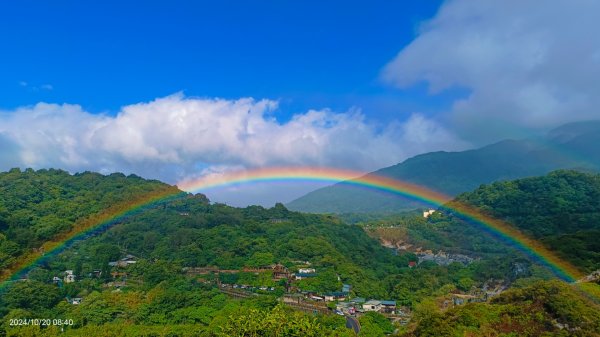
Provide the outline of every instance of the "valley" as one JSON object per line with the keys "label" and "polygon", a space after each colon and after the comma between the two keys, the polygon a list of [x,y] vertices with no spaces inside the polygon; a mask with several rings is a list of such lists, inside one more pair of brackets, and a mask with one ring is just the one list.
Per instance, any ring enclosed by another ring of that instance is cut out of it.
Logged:
{"label": "valley", "polygon": [[[468,203],[528,233],[589,277],[582,283],[565,282],[557,264],[537,260],[528,251],[481,229],[478,225],[451,212],[460,207],[443,207],[434,212],[415,211],[359,220],[350,225],[334,215],[301,213],[288,210],[285,206],[236,208],[211,202],[202,194],[186,194],[161,183],[131,176],[88,173],[72,175],[60,170],[14,170],[0,174],[2,200],[0,249],[4,273],[0,295],[1,331],[7,335],[74,336],[96,331],[115,336],[146,335],[209,336],[275,334],[281,330],[309,336],[378,336],[382,335],[417,336],[488,331],[513,331],[533,336],[543,332],[588,335],[600,334],[599,287],[592,271],[600,269],[600,260],[595,247],[600,200],[600,175],[570,171],[557,171],[545,176],[485,185],[457,197],[452,203]],[[134,212],[122,212],[85,231],[86,235],[42,251],[36,248],[74,228],[68,224],[90,218],[94,214],[76,210],[108,209],[158,191],[170,191]],[[58,326],[10,325],[11,320],[23,317],[52,317],[69,320],[73,324]],[[29,262],[33,253],[39,256],[22,268],[21,258]],[[38,241],[24,240],[25,236],[36,236]],[[486,313],[475,318],[473,312]],[[570,226],[559,225],[568,219]],[[10,267],[19,264],[20,272]]]}

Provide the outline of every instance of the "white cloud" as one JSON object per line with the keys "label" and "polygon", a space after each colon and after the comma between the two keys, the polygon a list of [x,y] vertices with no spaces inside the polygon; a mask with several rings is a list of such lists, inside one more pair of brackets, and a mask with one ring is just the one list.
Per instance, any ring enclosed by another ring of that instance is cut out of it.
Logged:
{"label": "white cloud", "polygon": [[37,92],[42,90],[49,91],[53,90],[55,88],[50,84],[43,84],[39,86],[31,86],[28,82],[24,81],[20,81],[19,80],[18,85],[30,91]]}
{"label": "white cloud", "polygon": [[[393,123],[381,129],[366,120],[359,110],[341,113],[325,110],[312,110],[294,116],[287,122],[279,122],[273,117],[277,108],[277,101],[246,98],[235,100],[191,98],[177,94],[148,102],[126,106],[115,116],[92,114],[85,111],[78,105],[41,103],[0,114],[0,144],[11,144],[13,156],[0,157],[0,160],[18,160],[14,163],[0,163],[1,167],[55,167],[73,171],[91,170],[106,173],[116,171],[132,173],[173,183],[181,179],[236,169],[284,165],[325,166],[368,171],[394,164],[410,156],[426,151],[464,147],[464,145],[439,125],[419,114],[414,114],[405,122]],[[268,195],[265,185],[256,190],[258,194]],[[228,195],[223,198],[236,198],[233,192]]]}
{"label": "white cloud", "polygon": [[531,0],[485,1],[455,0],[445,3],[434,18],[422,26],[419,35],[383,70],[382,78],[400,87],[407,87],[420,82],[427,82],[433,94],[452,87],[462,87],[470,90],[469,96],[455,102],[450,115],[450,120],[463,136],[486,141],[496,140],[501,137],[520,136],[528,132],[547,129],[569,121],[599,118],[600,90],[597,80],[600,75],[600,34],[600,2],[588,0],[543,2]]}

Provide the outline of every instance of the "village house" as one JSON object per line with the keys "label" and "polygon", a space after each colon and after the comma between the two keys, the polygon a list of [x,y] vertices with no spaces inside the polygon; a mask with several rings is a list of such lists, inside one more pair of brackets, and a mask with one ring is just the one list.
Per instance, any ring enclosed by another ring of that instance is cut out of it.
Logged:
{"label": "village house", "polygon": [[295,280],[299,280],[316,277],[318,275],[315,273],[297,273],[294,275],[295,279]]}
{"label": "village house", "polygon": [[66,300],[69,304],[76,305],[77,305],[81,304],[82,300],[82,298],[74,297],[76,298],[71,298],[67,297]]}
{"label": "village house", "polygon": [[73,272],[73,270],[66,270],[65,273],[64,282],[67,283],[71,283],[75,282],[76,278]]}
{"label": "village house", "polygon": [[298,271],[298,273],[305,274],[317,273],[315,272],[317,271],[313,268],[299,268]]}
{"label": "village house", "polygon": [[362,305],[363,311],[372,311],[379,312],[381,309],[382,308],[381,301],[375,300],[369,300]]}
{"label": "village house", "polygon": [[361,297],[356,297],[352,299],[351,298],[350,303],[352,303],[360,306],[366,302],[366,299]]}
{"label": "village house", "polygon": [[324,298],[320,296],[314,295],[312,295],[308,298],[310,299],[317,302],[320,302],[324,301]]}
{"label": "village house", "polygon": [[61,282],[61,280],[58,276],[54,276],[52,280],[53,282],[53,283],[57,284]]}
{"label": "village house", "polygon": [[284,265],[278,263],[272,266],[272,274],[273,280],[278,281],[276,280],[288,279],[290,274],[288,270]]}
{"label": "village house", "polygon": [[334,301],[343,301],[346,299],[347,293],[341,292],[330,292],[332,293],[327,293],[323,295],[324,300],[329,302]]}
{"label": "village house", "polygon": [[310,261],[294,260],[290,262],[294,264],[296,265],[309,266],[311,265],[311,262]]}
{"label": "village house", "polygon": [[396,305],[396,301],[386,300],[382,300],[381,303],[381,312],[385,313],[389,313],[394,314],[396,310],[397,306]]}
{"label": "village house", "polygon": [[428,210],[423,212],[423,217],[426,218],[427,218],[434,213],[435,213],[435,210],[434,209],[430,209]]}
{"label": "village house", "polygon": [[135,256],[128,254],[123,258],[118,261],[113,261],[108,263],[109,266],[114,267],[126,267],[131,264],[135,264],[137,262]]}

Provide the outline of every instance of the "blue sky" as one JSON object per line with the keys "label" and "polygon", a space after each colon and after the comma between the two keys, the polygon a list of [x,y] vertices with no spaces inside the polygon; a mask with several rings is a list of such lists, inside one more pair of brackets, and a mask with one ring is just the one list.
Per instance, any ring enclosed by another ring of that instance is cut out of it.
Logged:
{"label": "blue sky", "polygon": [[386,120],[408,113],[417,108],[424,111],[447,104],[449,100],[443,96],[428,96],[423,85],[400,91],[380,83],[379,74],[383,66],[414,38],[420,23],[434,15],[441,1],[375,1],[366,6],[363,2],[291,1],[145,1],[143,5],[133,1],[25,1],[21,2],[5,2],[0,5],[0,27],[6,34],[0,34],[0,44],[5,52],[0,56],[1,90],[4,94],[0,107],[10,109],[43,101],[55,103],[77,103],[92,112],[117,112],[121,106],[154,99],[181,91],[190,96],[234,98],[245,97],[269,98],[280,101],[279,119],[312,108],[329,108],[342,111],[358,105],[372,118]]}
{"label": "blue sky", "polygon": [[[564,123],[600,118],[600,35],[589,33],[600,30],[600,2],[552,1],[541,6],[538,0],[477,1],[467,0],[423,1],[210,1],[26,1],[0,1],[0,171],[14,167],[59,168],[72,172],[87,171],[132,173],[172,183],[239,170],[273,166],[323,166],[368,172],[401,162],[420,153],[469,149],[509,138],[537,137]],[[210,199],[239,205],[291,200],[316,186],[258,185],[211,192]]]}

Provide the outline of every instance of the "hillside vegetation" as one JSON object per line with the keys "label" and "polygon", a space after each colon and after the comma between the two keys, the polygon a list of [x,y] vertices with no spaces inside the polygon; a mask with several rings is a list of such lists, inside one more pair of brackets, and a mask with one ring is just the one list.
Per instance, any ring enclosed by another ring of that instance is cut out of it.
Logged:
{"label": "hillside vegetation", "polygon": [[462,194],[456,198],[456,202],[469,203],[497,218],[502,219],[514,225],[530,236],[540,240],[550,248],[587,272],[600,269],[600,175],[569,171],[556,171],[542,177],[528,178],[482,186],[472,192]]}
{"label": "hillside vegetation", "polygon": [[[4,191],[0,204],[3,210],[2,248],[5,255],[17,260],[27,251],[58,235],[94,212],[102,212],[139,195],[166,188],[179,196],[121,218],[105,231],[81,241],[39,263],[26,274],[27,280],[3,283],[0,292],[0,334],[11,336],[52,336],[60,334],[60,327],[10,326],[11,319],[47,317],[73,320],[63,335],[160,336],[227,336],[231,335],[350,336],[354,333],[345,327],[345,318],[338,315],[316,315],[297,312],[277,301],[283,294],[324,293],[340,291],[343,284],[351,284],[350,297],[393,300],[406,312],[415,312],[409,325],[393,326],[379,312],[360,316],[361,336],[379,336],[398,328],[398,335],[484,335],[492,331],[526,334],[588,332],[596,333],[597,307],[578,291],[563,283],[547,282],[553,276],[527,257],[450,214],[436,213],[426,219],[414,213],[372,222],[403,229],[396,239],[406,236],[416,245],[466,254],[473,258],[472,262],[442,264],[426,261],[416,264],[417,256],[410,252],[395,253],[367,234],[361,226],[347,225],[334,216],[293,212],[280,204],[270,208],[255,206],[237,208],[211,202],[203,195],[186,194],[159,182],[118,174],[106,176],[90,173],[73,175],[57,170],[13,170],[0,176]],[[563,251],[559,240],[567,235],[583,240],[597,229],[598,175],[561,171],[542,177],[489,185],[460,196],[458,200],[470,203],[493,215],[510,221],[552,247],[553,242],[574,263],[587,270],[597,265],[595,246],[574,245]],[[478,294],[497,285],[517,287],[486,303],[476,303],[450,308],[440,305],[456,294]],[[313,277],[294,281],[275,279],[270,266],[281,264],[296,273],[303,264],[317,270]],[[246,299],[231,298],[220,286],[221,282],[232,289],[234,284],[254,289]],[[54,235],[38,236],[34,245],[14,233],[39,233],[39,227]],[[41,219],[55,212],[61,221],[49,222]],[[132,264],[118,265],[125,257],[135,260]],[[547,210],[557,207],[566,203],[559,213]],[[565,219],[576,222],[568,226],[559,225]],[[72,272],[73,280],[67,282],[66,271]]]}
{"label": "hillside vegetation", "polygon": [[44,242],[51,240],[60,234],[70,231],[78,221],[108,208],[115,204],[122,203],[158,190],[172,188],[162,182],[143,179],[134,175],[127,176],[117,173],[106,176],[96,173],[87,172],[71,175],[65,171],[52,169],[35,171],[31,169],[24,170],[15,169],[0,174],[0,269],[8,268],[22,255],[41,246]]}

